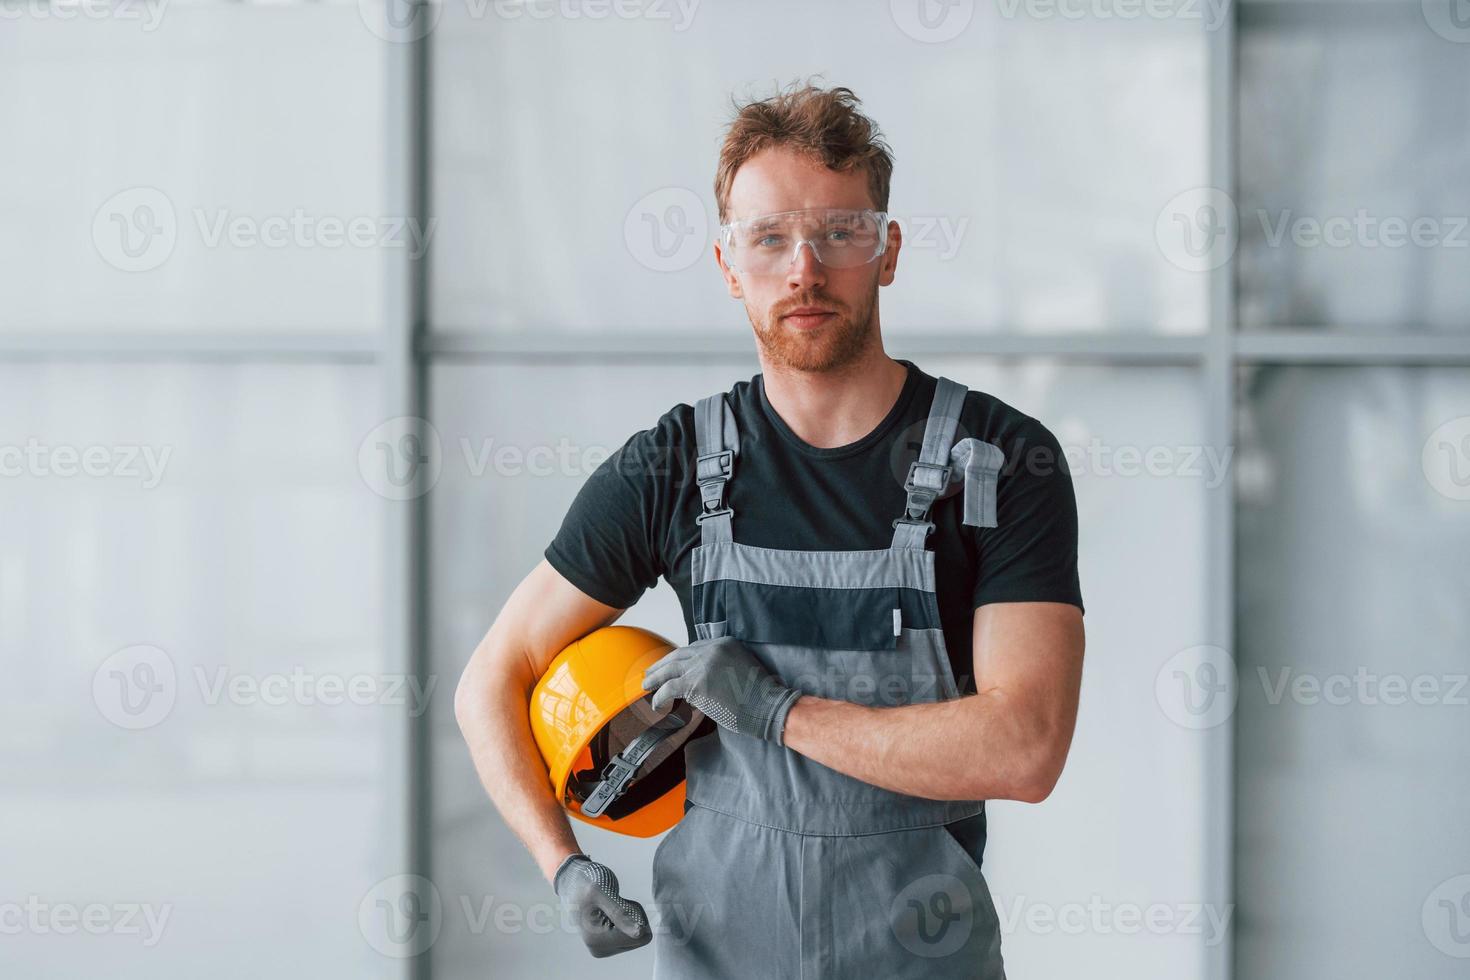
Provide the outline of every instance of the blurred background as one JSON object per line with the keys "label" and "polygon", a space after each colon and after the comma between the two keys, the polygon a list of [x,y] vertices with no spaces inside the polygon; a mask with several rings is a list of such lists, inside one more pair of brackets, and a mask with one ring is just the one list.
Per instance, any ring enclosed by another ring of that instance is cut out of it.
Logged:
{"label": "blurred background", "polygon": [[[361,0],[357,3],[0,0],[0,167],[0,972],[5,976],[464,978],[570,976],[594,964],[557,918],[552,892],[486,800],[452,718],[452,692],[463,664],[598,462],[662,413],[758,371],[744,310],[725,295],[711,258],[714,163],[730,105],[803,77],[854,89],[896,150],[892,211],[906,231],[898,279],[881,297],[888,352],[993,394],[1043,421],[1066,447],[1078,497],[1089,650],[1078,733],[1063,783],[1044,805],[994,804],[986,865],[1012,978],[1459,978],[1470,972],[1470,273],[1470,7],[1465,0],[1225,3],[1221,0],[913,0],[789,3],[712,0]],[[647,903],[652,847],[578,826],[581,843]],[[662,584],[623,619],[684,640],[676,597]],[[648,949],[595,963],[607,978],[648,976]]]}

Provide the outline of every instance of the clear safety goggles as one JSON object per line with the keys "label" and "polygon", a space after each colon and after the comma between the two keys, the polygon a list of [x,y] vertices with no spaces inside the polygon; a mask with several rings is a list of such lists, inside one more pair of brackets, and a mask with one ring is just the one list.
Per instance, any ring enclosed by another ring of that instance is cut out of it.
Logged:
{"label": "clear safety goggles", "polygon": [[863,209],[820,208],[765,214],[720,225],[720,239],[726,263],[735,272],[757,276],[785,274],[797,257],[802,246],[807,246],[819,263],[832,268],[852,268],[871,262],[886,250],[888,216],[885,212]]}

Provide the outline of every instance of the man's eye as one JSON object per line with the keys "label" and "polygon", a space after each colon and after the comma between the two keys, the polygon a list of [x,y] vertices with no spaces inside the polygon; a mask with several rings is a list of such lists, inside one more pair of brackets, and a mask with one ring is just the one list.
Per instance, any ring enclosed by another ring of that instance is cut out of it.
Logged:
{"label": "man's eye", "polygon": [[758,237],[754,243],[756,247],[770,248],[780,246],[784,241],[784,237],[779,235],[771,234]]}
{"label": "man's eye", "polygon": [[829,239],[833,241],[844,242],[850,241],[854,237],[852,232],[848,230],[834,230],[828,233]]}

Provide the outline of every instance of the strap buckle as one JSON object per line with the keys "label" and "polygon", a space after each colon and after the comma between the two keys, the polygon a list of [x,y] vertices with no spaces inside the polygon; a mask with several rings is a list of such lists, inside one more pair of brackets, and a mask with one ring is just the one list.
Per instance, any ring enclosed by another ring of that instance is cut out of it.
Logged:
{"label": "strap buckle", "polygon": [[949,484],[953,469],[951,463],[939,464],[915,460],[910,465],[903,485],[907,495],[905,518],[899,519],[909,523],[921,523],[926,521],[928,512],[933,503]]}
{"label": "strap buckle", "polygon": [[621,752],[611,758],[602,770],[599,781],[593,790],[580,804],[581,814],[590,817],[600,817],[612,803],[622,796],[634,775],[661,742],[685,726],[687,720],[677,715],[671,714],[658,721],[626,745]]}
{"label": "strap buckle", "polygon": [[892,524],[895,529],[901,524],[906,525],[921,526],[925,529],[923,537],[927,539],[928,535],[934,531],[936,526],[932,521],[924,520],[917,520],[906,518],[897,518],[892,521]]}
{"label": "strap buckle", "polygon": [[724,494],[726,485],[733,473],[734,453],[731,449],[697,456],[696,479],[701,495],[701,512],[695,519],[701,525],[705,520],[724,515],[733,515],[733,509],[725,505]]}
{"label": "strap buckle", "polygon": [[580,809],[583,816],[594,817],[601,816],[610,804],[622,795],[626,786],[639,766],[626,760],[620,755],[610,760],[601,773],[600,780],[594,790],[581,804]]}
{"label": "strap buckle", "polygon": [[895,519],[892,523],[895,529],[902,525],[924,528],[921,541],[934,531],[935,525],[928,517],[930,508],[941,492],[948,486],[952,473],[952,465],[931,463],[916,459],[910,465],[903,486],[906,493],[905,516]]}

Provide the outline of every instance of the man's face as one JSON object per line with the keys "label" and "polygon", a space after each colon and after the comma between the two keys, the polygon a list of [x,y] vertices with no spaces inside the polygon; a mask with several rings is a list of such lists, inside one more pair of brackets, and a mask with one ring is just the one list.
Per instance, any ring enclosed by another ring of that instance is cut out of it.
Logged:
{"label": "man's face", "polygon": [[[818,262],[809,247],[798,248],[796,259],[786,271],[763,276],[731,271],[717,242],[714,250],[731,296],[742,299],[765,358],[799,371],[830,372],[858,358],[878,336],[877,290],[893,281],[900,241],[897,223],[889,223],[886,252],[870,263],[850,268],[830,268]],[[811,208],[875,209],[864,170],[840,174],[809,158],[784,148],[769,148],[742,163],[731,184],[726,220],[741,220],[760,215]],[[795,311],[816,311],[805,316]]]}

